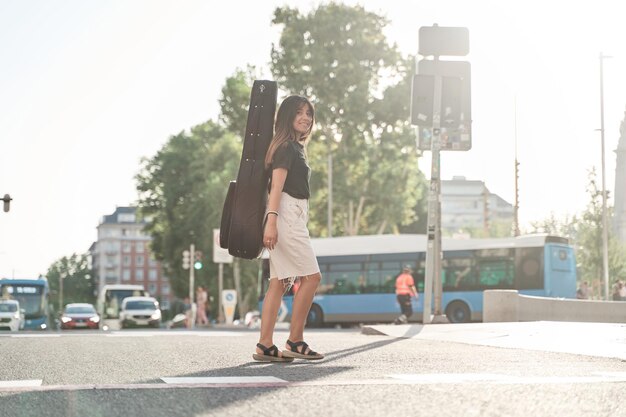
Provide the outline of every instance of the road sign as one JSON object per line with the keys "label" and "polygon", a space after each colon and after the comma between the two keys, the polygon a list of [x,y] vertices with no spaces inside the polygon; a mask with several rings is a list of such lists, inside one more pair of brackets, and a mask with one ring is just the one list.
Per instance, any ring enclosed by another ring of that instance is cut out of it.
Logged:
{"label": "road sign", "polygon": [[420,27],[419,32],[419,46],[418,53],[424,56],[466,56],[469,52],[469,32],[467,28],[461,27],[442,27],[436,25],[428,27]]}
{"label": "road sign", "polygon": [[213,229],[213,263],[233,263],[233,256],[229,254],[228,249],[221,248],[220,243],[220,229]]}
{"label": "road sign", "polygon": [[441,90],[439,114],[440,138],[441,150],[447,150],[466,151],[471,149],[471,68],[469,62],[463,61],[447,61],[421,60],[418,64],[418,74],[414,76],[412,92],[411,113],[411,123],[420,127],[418,131],[418,149],[423,150],[431,150],[433,120],[435,85],[435,77],[439,76],[441,80]]}
{"label": "road sign", "polygon": [[225,318],[227,324],[232,324],[234,317],[235,307],[237,303],[237,291],[228,289],[230,290],[223,290],[221,295],[222,301],[222,305],[224,309]]}

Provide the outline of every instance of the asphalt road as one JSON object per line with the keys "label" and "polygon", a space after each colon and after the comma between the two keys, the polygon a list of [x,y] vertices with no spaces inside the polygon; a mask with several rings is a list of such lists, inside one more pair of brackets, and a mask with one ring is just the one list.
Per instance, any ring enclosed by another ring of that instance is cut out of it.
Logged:
{"label": "asphalt road", "polygon": [[[328,355],[323,361],[315,363],[297,360],[290,364],[267,364],[254,362],[251,357],[258,335],[256,331],[221,329],[190,331],[183,330],[40,333],[0,334],[0,417],[55,416],[303,416],[543,416],[626,416],[626,358],[603,351],[604,344],[626,345],[626,326],[618,326],[568,327],[567,334],[549,330],[564,327],[548,323],[502,324],[493,327],[478,323],[473,325],[383,326],[368,329],[369,336],[359,329],[310,331],[306,333],[310,346]],[[559,341],[584,347],[584,355],[559,351]],[[288,338],[285,329],[276,332],[275,342],[280,346]],[[599,340],[596,353],[590,346],[589,335]]]}

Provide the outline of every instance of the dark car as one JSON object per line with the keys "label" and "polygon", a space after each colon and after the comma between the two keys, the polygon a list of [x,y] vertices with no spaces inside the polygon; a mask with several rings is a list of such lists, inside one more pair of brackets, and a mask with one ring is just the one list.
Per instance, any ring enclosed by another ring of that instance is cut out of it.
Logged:
{"label": "dark car", "polygon": [[77,329],[81,328],[94,329],[99,329],[100,325],[100,318],[92,304],[84,303],[74,303],[66,305],[66,306],[61,317],[61,329]]}

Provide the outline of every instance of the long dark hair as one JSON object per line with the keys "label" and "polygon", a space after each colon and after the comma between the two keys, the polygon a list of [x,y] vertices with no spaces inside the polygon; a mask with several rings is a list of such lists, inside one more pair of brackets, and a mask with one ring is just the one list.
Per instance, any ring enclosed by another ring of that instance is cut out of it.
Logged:
{"label": "long dark hair", "polygon": [[[265,159],[265,167],[269,169],[276,149],[288,141],[302,142],[307,140],[311,133],[315,118],[314,107],[308,99],[302,96],[292,95],[283,100],[278,110],[276,117],[274,135],[268,149]],[[311,112],[312,121],[308,131],[301,136],[293,127],[293,123],[299,109],[304,105],[308,106]]]}

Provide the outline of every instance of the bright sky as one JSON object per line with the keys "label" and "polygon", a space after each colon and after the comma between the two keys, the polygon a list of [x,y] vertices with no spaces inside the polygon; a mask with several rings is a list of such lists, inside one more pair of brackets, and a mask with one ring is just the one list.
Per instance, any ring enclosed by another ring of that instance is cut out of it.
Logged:
{"label": "bright sky", "polygon": [[[249,63],[263,69],[267,78],[271,44],[278,39],[279,29],[271,26],[273,9],[286,3],[308,12],[318,1],[281,1],[104,0],[85,1],[3,0],[0,7],[0,196],[9,193],[14,199],[9,213],[0,212],[0,277],[31,277],[46,273],[48,266],[60,257],[85,252],[96,238],[96,228],[102,216],[136,200],[135,177],[141,156],[152,156],[171,135],[218,115],[220,90],[226,78]],[[585,191],[587,171],[594,166],[601,172],[599,52],[614,56],[604,62],[606,167],[606,188],[614,191],[615,150],[626,105],[626,17],[618,2],[603,0],[567,2],[530,1],[362,0],[346,1],[386,15],[391,21],[386,34],[405,54],[417,52],[419,26],[467,26],[470,34],[470,55],[464,58],[472,64],[473,150],[442,153],[442,179],[458,175],[485,181],[489,189],[510,202],[514,201],[514,166],[515,110],[517,106],[517,148],[520,164],[520,215],[523,226],[554,213],[558,216],[583,211],[587,198]],[[419,161],[421,169],[430,177],[429,155]]]}

